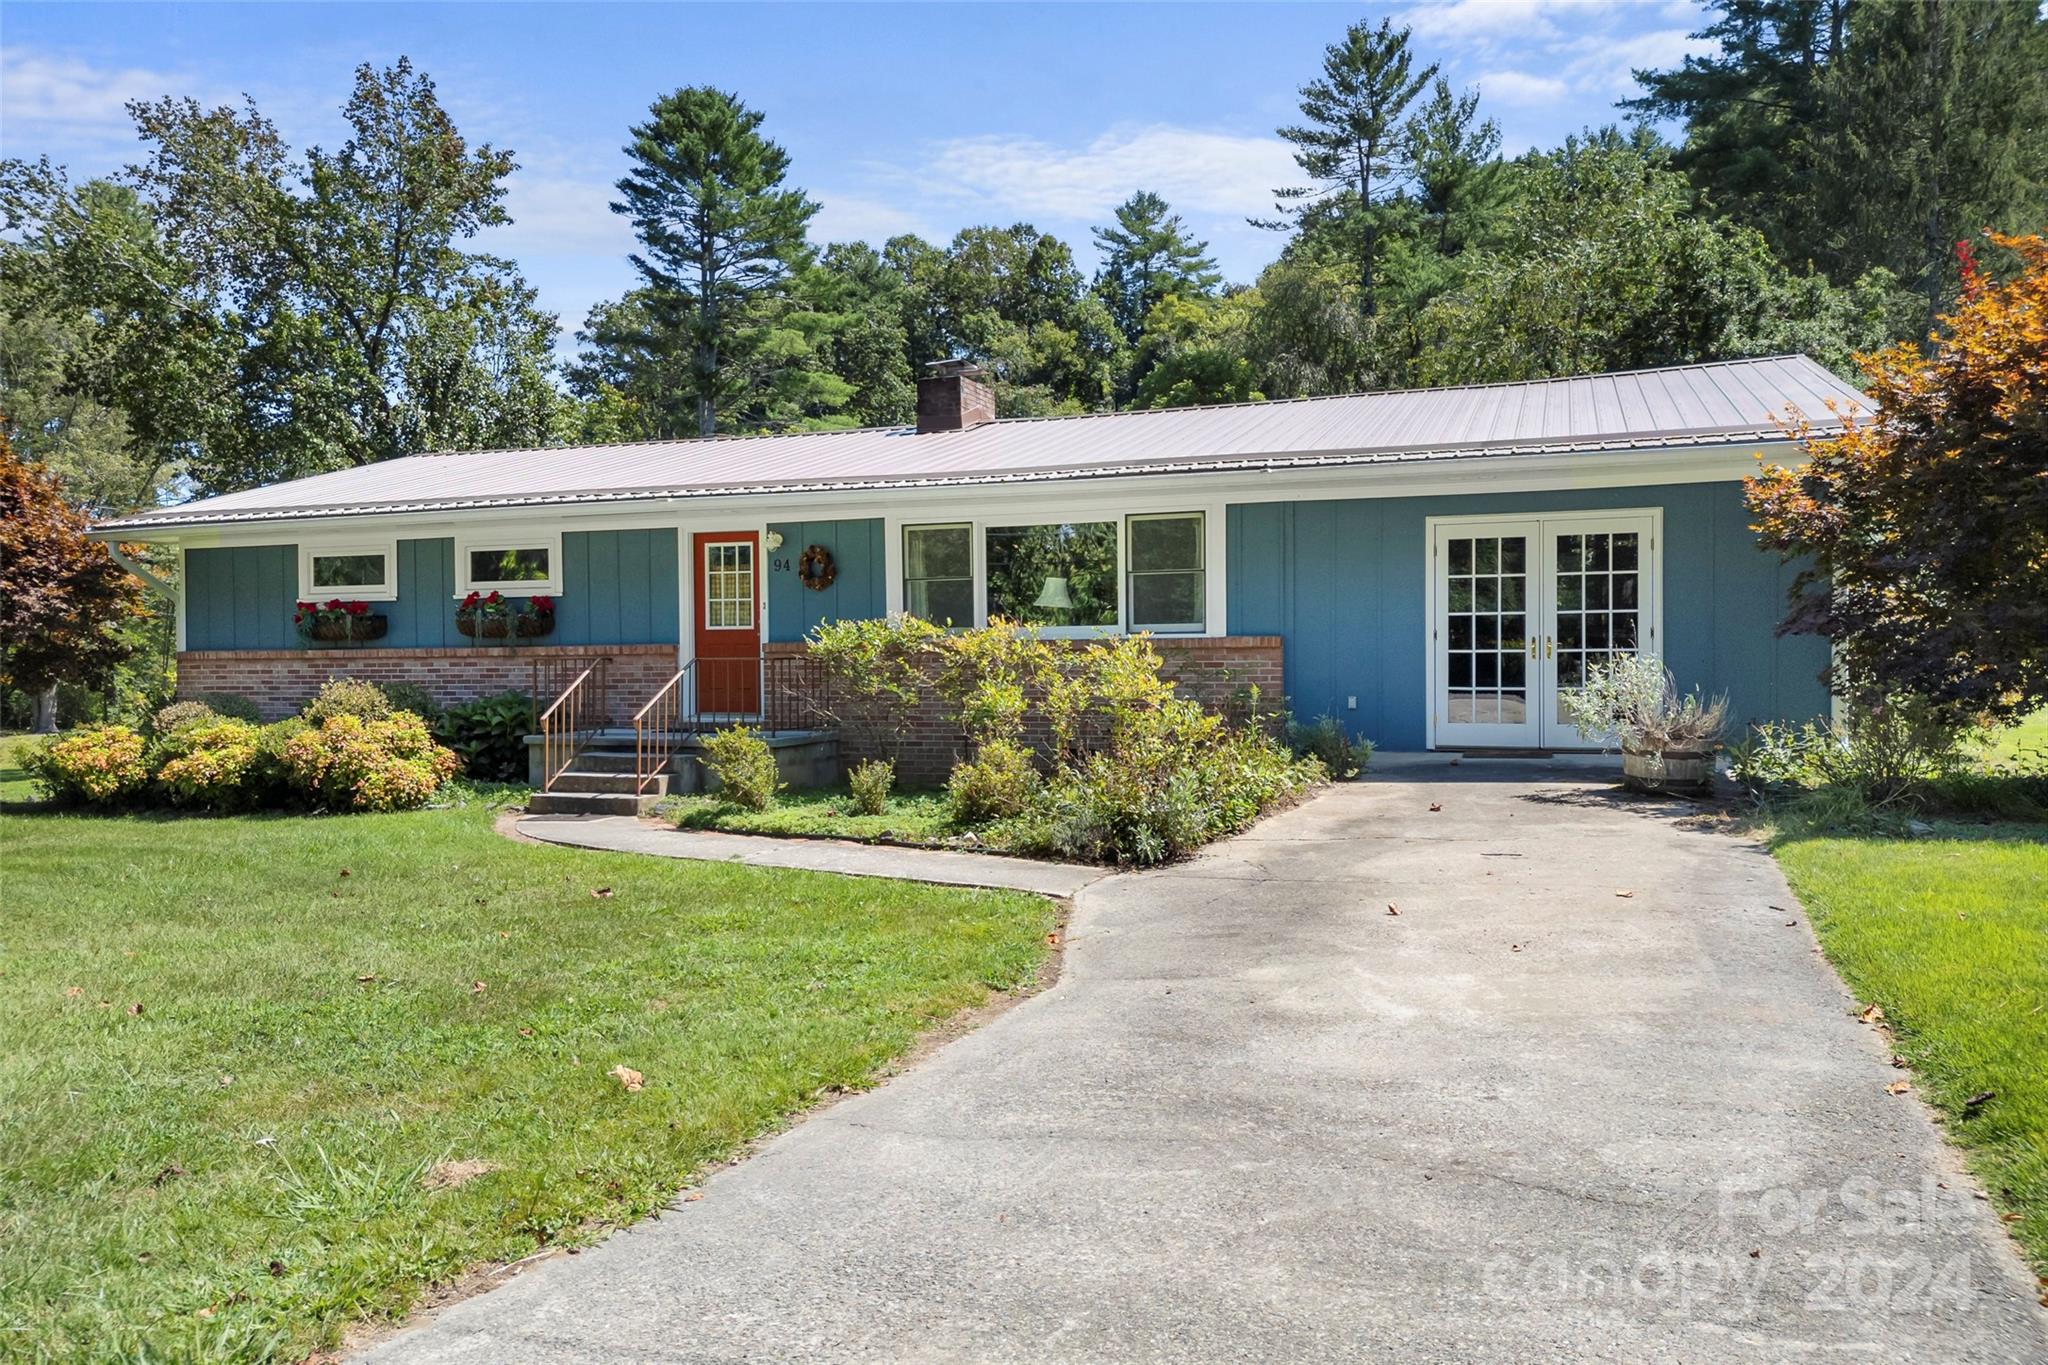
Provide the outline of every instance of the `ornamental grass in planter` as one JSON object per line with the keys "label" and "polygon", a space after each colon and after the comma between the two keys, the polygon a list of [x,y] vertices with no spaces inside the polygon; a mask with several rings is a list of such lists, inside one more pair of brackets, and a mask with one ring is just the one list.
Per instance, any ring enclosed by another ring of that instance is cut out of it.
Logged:
{"label": "ornamental grass in planter", "polygon": [[299,602],[295,605],[294,623],[301,638],[308,643],[349,645],[365,643],[383,638],[388,631],[388,618],[381,614],[371,612],[366,602],[331,599],[325,603]]}
{"label": "ornamental grass in planter", "polygon": [[1726,696],[1704,699],[1698,691],[1680,696],[1672,675],[1655,654],[1614,654],[1606,663],[1590,668],[1584,686],[1563,696],[1562,705],[1567,717],[1584,735],[1600,737],[1604,745],[1620,744],[1626,786],[1639,791],[1702,791],[1711,788],[1715,754],[1725,729]]}

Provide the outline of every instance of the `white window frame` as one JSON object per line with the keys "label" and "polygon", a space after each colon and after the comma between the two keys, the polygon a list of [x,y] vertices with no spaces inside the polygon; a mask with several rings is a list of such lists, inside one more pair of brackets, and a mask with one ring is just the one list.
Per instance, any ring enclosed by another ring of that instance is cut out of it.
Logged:
{"label": "white window frame", "polygon": [[1128,542],[1123,516],[1078,512],[1070,514],[1028,514],[988,516],[976,519],[974,536],[975,602],[977,625],[985,625],[989,619],[987,555],[987,536],[993,530],[1023,529],[1040,526],[1111,524],[1116,528],[1116,558],[1115,577],[1117,597],[1116,621],[1104,625],[1040,626],[1035,628],[1042,638],[1088,639],[1128,634],[1125,583]]}
{"label": "white window frame", "polygon": [[993,528],[1109,521],[1118,524],[1119,619],[1115,626],[1038,628],[1046,638],[1106,638],[1137,632],[1128,620],[1128,517],[1152,515],[1202,515],[1204,528],[1205,622],[1202,629],[1180,632],[1152,631],[1164,638],[1220,638],[1228,635],[1228,501],[1220,499],[1178,497],[1153,499],[1071,488],[1056,500],[1020,497],[994,510],[985,498],[936,497],[896,510],[885,510],[886,607],[891,614],[905,612],[903,529],[912,527],[961,526],[970,527],[974,594],[974,620],[966,625],[978,627],[987,623],[986,532]]}
{"label": "white window frame", "polygon": [[[473,591],[484,593],[496,591],[506,596],[562,596],[562,533],[551,530],[531,532],[514,528],[487,528],[480,530],[460,532],[454,537],[455,598],[461,599]],[[501,551],[508,549],[544,549],[550,558],[547,578],[535,580],[499,581],[476,579],[470,575],[470,558],[473,551]]]}
{"label": "white window frame", "polygon": [[[907,536],[914,531],[965,531],[969,542],[969,565],[966,577],[970,587],[970,611],[977,619],[953,622],[945,628],[956,631],[970,629],[976,625],[983,607],[983,598],[979,578],[981,558],[976,546],[980,533],[972,520],[916,521],[905,520],[896,527],[893,558],[901,570],[895,578],[894,591],[905,603],[903,610],[907,611],[909,577],[908,572]],[[923,581],[947,581],[927,576]]]}
{"label": "white window frame", "polygon": [[[388,602],[398,600],[398,542],[395,537],[388,540],[319,541],[301,542],[298,547],[299,583],[298,601],[334,600]],[[346,587],[315,587],[313,563],[316,558],[379,554],[384,557],[385,573],[381,583]]]}
{"label": "white window frame", "polygon": [[[1123,519],[1121,558],[1125,565],[1121,580],[1120,618],[1131,623],[1131,629],[1160,635],[1197,636],[1205,633],[1210,609],[1210,577],[1208,571],[1208,515],[1205,510],[1197,508],[1182,511],[1135,513],[1127,514]],[[1177,623],[1139,623],[1131,620],[1131,581],[1140,574],[1190,573],[1197,573],[1202,579],[1203,595],[1202,608],[1203,620]],[[1197,520],[1200,532],[1197,539],[1200,550],[1197,563],[1192,570],[1137,570],[1129,566],[1129,549],[1132,524],[1142,521],[1190,520]]]}
{"label": "white window frame", "polygon": [[[703,586],[705,617],[703,628],[707,631],[752,631],[762,629],[762,610],[761,551],[757,541],[742,539],[704,540],[698,547],[700,558],[699,569]],[[741,625],[718,625],[711,620],[711,567],[709,557],[714,550],[734,546],[748,548],[750,582],[749,621]]]}

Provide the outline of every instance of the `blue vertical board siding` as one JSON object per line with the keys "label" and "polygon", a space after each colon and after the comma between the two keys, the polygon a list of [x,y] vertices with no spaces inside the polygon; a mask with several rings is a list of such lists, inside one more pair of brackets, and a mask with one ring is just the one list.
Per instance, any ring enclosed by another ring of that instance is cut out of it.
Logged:
{"label": "blue vertical board siding", "polygon": [[452,538],[398,541],[398,600],[375,605],[389,619],[387,634],[376,646],[407,648],[447,647],[466,643],[454,625],[454,544]]}
{"label": "blue vertical board siding", "polygon": [[[547,642],[571,645],[674,643],[678,638],[679,580],[674,529],[565,533],[563,549],[563,589],[557,600],[557,628]],[[296,545],[187,550],[186,556],[187,648],[194,650],[290,648],[301,644],[291,620],[299,582]],[[428,648],[471,645],[455,628],[455,569],[452,537],[398,541],[398,600],[372,604],[388,621],[387,635],[367,648]]]}
{"label": "blue vertical board siding", "polygon": [[272,649],[292,647],[300,643],[292,619],[297,595],[297,553],[296,544],[190,549],[185,555],[186,648],[193,650]]}
{"label": "blue vertical board siding", "polygon": [[[833,620],[878,618],[886,614],[885,522],[880,518],[814,521],[772,524],[768,529],[783,536],[782,548],[767,555],[769,639],[779,642],[799,641],[820,623]],[[806,547],[816,544],[830,551],[838,574],[831,585],[821,590],[805,588],[798,573],[798,562]]]}
{"label": "blue vertical board siding", "polygon": [[569,532],[563,535],[562,591],[557,600],[556,628],[548,643],[570,645],[600,645],[677,642],[679,635],[679,569],[675,529]]}
{"label": "blue vertical board siding", "polygon": [[1427,517],[1663,507],[1663,655],[1682,687],[1727,693],[1733,722],[1824,716],[1829,700],[1820,678],[1828,659],[1827,642],[1813,637],[1775,638],[1793,571],[1756,545],[1739,484],[1714,483],[1619,489],[1237,504],[1227,510],[1229,628],[1233,634],[1274,634],[1284,637],[1287,688],[1297,715],[1339,715],[1355,732],[1391,749],[1419,749],[1425,744],[1428,682]]}

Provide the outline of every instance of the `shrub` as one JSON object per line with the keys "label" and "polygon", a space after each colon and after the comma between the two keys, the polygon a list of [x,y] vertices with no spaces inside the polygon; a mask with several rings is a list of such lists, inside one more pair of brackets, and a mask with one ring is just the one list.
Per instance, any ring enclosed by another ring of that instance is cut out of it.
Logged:
{"label": "shrub", "polygon": [[67,803],[114,804],[141,791],[148,782],[144,737],[128,726],[87,726],[28,750],[22,761],[29,775],[49,800]]}
{"label": "shrub", "polygon": [[1172,763],[1154,766],[1110,752],[1095,753],[1079,766],[1065,770],[1043,788],[1024,815],[996,832],[998,840],[1022,851],[1127,865],[1150,865],[1181,856],[1210,841],[1243,828],[1281,802],[1293,799],[1327,776],[1316,757],[1297,758],[1261,730],[1227,730],[1209,742],[1181,753]]}
{"label": "shrub", "polygon": [[253,725],[261,723],[261,712],[257,703],[245,695],[229,692],[210,692],[198,694],[195,699],[208,707],[219,716],[243,721]]}
{"label": "shrub", "polygon": [[431,693],[422,684],[401,681],[379,685],[386,698],[391,710],[410,712],[429,722],[430,728],[443,709],[435,702]]}
{"label": "shrub", "polygon": [[750,810],[766,810],[780,786],[774,753],[757,731],[743,726],[736,726],[716,732],[702,740],[703,762],[718,783],[723,799]]}
{"label": "shrub", "polygon": [[405,809],[424,805],[457,770],[460,763],[453,752],[435,744],[422,719],[402,713],[372,720],[349,714],[332,715],[317,727],[310,725],[283,742],[283,763],[295,786],[332,809],[375,811]]}
{"label": "shrub", "polygon": [[855,765],[848,773],[848,780],[855,807],[863,814],[878,815],[884,813],[895,777],[894,764],[886,760],[872,760]]}
{"label": "shrub", "polygon": [[[1919,805],[1940,791],[1948,791],[1966,807],[1996,805],[2011,799],[2030,800],[2025,780],[2018,771],[1970,778],[1961,727],[1924,702],[1896,698],[1882,706],[1853,711],[1845,723],[1834,726],[1766,724],[1753,726],[1748,739],[1731,751],[1731,775],[1758,796],[1790,791],[1831,789],[1854,795],[1860,805],[1877,811],[1896,804]],[[2020,778],[2017,788],[2002,796],[1988,788],[2000,778]]]}
{"label": "shrub", "polygon": [[151,735],[160,741],[169,738],[185,727],[205,724],[221,717],[207,702],[196,699],[174,701],[158,709],[151,718],[149,727]]}
{"label": "shrub", "polygon": [[173,739],[174,750],[158,768],[157,783],[172,804],[221,810],[243,808],[257,803],[263,793],[256,778],[262,758],[258,727],[238,719],[217,718],[211,722],[185,727]]}
{"label": "shrub", "polygon": [[1562,707],[1573,724],[1588,738],[1599,737],[1604,744],[1618,743],[1625,752],[1639,754],[1712,751],[1725,730],[1726,697],[1704,699],[1697,690],[1681,697],[1671,673],[1654,654],[1618,653],[1590,669],[1582,686],[1562,694]]}
{"label": "shrub", "polygon": [[1370,741],[1354,740],[1340,718],[1326,714],[1310,724],[1289,720],[1286,729],[1288,746],[1297,756],[1317,758],[1331,777],[1342,779],[1357,775],[1369,760],[1372,748]]}
{"label": "shrub", "polygon": [[440,712],[431,724],[436,738],[458,755],[468,776],[479,781],[518,782],[527,779],[528,758],[525,740],[533,721],[531,701],[524,693],[510,691],[453,705]]}
{"label": "shrub", "polygon": [[311,726],[320,727],[333,718],[347,716],[367,720],[380,720],[390,715],[393,708],[384,690],[371,682],[344,678],[331,678],[322,684],[315,695],[299,713]]}
{"label": "shrub", "polygon": [[953,820],[958,824],[971,825],[1020,815],[1040,783],[1029,749],[1012,739],[991,739],[980,746],[972,759],[956,764],[946,785]]}
{"label": "shrub", "polygon": [[947,635],[941,627],[913,616],[900,614],[883,619],[833,621],[816,627],[809,638],[809,657],[823,668],[829,685],[821,706],[826,722],[843,732],[861,751],[881,753],[893,761],[915,720],[916,706],[931,683],[940,645]]}
{"label": "shrub", "polygon": [[262,727],[257,734],[258,761],[249,778],[253,805],[277,808],[296,803],[304,794],[295,787],[292,772],[286,760],[286,750],[291,741],[311,728],[303,718],[290,717]]}

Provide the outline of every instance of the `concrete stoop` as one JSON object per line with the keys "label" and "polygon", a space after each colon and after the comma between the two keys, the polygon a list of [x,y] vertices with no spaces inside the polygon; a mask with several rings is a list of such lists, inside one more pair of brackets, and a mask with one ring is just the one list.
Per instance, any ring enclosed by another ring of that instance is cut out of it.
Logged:
{"label": "concrete stoop", "polygon": [[[639,815],[648,813],[663,796],[715,790],[718,784],[701,762],[699,736],[682,736],[667,770],[654,776],[643,793],[635,790],[637,756],[631,731],[599,733],[545,792],[537,789],[526,805],[529,813],[567,815]],[[792,788],[830,786],[842,773],[836,732],[788,732],[762,736],[776,756],[780,780]],[[530,782],[538,789],[542,784],[540,736],[528,736]]]}

